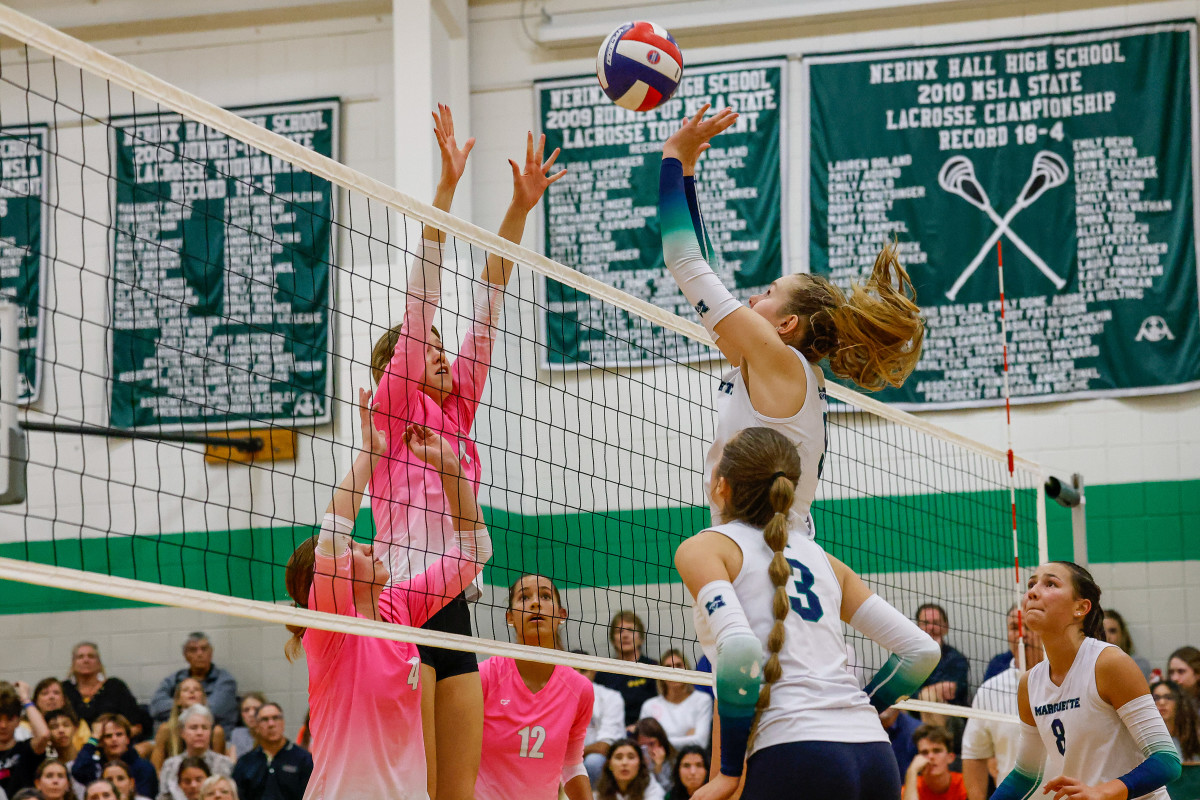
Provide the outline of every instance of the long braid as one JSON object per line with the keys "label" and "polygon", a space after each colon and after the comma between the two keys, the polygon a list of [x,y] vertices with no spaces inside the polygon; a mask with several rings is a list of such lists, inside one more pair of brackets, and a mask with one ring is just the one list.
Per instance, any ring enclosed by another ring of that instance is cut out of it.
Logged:
{"label": "long braid", "polygon": [[791,578],[791,568],[783,553],[788,540],[788,515],[794,500],[795,483],[782,474],[776,474],[769,491],[769,501],[774,513],[763,529],[764,539],[774,554],[768,568],[768,574],[775,588],[772,602],[774,622],[767,640],[768,659],[763,669],[763,680],[748,741],[748,749],[753,746],[757,733],[759,720],[763,711],[769,706],[772,686],[783,675],[779,655],[785,640],[785,621],[790,610],[790,599],[786,590],[787,583]]}

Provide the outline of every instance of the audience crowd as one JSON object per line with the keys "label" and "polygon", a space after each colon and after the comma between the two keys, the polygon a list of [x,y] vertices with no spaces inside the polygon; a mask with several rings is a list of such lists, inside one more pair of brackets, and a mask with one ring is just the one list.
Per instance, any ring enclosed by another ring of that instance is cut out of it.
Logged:
{"label": "audience crowd", "polygon": [[[106,674],[97,645],[84,641],[75,646],[65,678],[47,677],[31,688],[25,681],[0,682],[0,800],[302,800],[313,767],[304,724],[297,743],[286,738],[283,708],[256,691],[239,692],[235,676],[213,664],[213,647],[204,632],[189,634],[182,650],[187,666],[163,678],[147,706],[141,706],[123,680]],[[585,763],[597,800],[686,800],[708,781],[713,711],[712,693],[688,683],[580,670],[596,690],[585,746]],[[904,781],[902,800],[985,800],[1013,766],[1019,726],[1014,723],[927,713],[915,715],[893,708],[880,715]],[[1042,656],[1041,645],[1026,632],[1024,649],[1015,605],[1007,616],[1008,648],[989,661],[980,686],[971,685],[969,660],[950,644],[951,622],[944,607],[930,602],[918,607],[914,619],[941,646],[942,660],[921,689],[920,699],[1016,715],[1016,683]],[[1200,764],[1200,650],[1189,645],[1173,651],[1162,672],[1136,653],[1122,615],[1110,609],[1105,616],[1105,638],[1134,657],[1150,682],[1152,695],[1185,764]],[[675,648],[662,653],[657,662],[643,654],[646,626],[634,612],[622,611],[612,618],[608,633],[614,658],[689,670],[687,655]],[[1192,798],[1195,787],[1172,791],[1172,798]],[[706,658],[696,668],[709,671]]]}

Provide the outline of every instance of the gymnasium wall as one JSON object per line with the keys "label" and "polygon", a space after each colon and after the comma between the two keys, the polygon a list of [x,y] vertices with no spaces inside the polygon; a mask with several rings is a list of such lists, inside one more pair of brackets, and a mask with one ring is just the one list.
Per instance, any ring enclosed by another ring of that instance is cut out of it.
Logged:
{"label": "gymnasium wall", "polygon": [[[1023,406],[1014,415],[1015,450],[1064,476],[1080,471],[1088,485],[1089,558],[1111,604],[1125,614],[1141,652],[1159,665],[1179,643],[1200,643],[1200,422],[1200,392],[1150,398]],[[78,0],[24,1],[17,8],[77,19],[96,45],[224,107],[336,95],[342,98],[342,161],[386,182],[396,173],[391,17],[360,13],[369,3],[342,3],[351,11],[316,20],[280,15],[224,24],[218,14],[186,28],[143,26],[133,36],[99,19],[106,6]],[[160,677],[181,664],[180,647],[187,630],[206,629],[214,641],[216,663],[233,671],[243,689],[260,689],[284,704],[291,733],[304,715],[304,662],[290,665],[280,657],[286,631],[233,618],[165,608],[137,607],[125,602],[4,583],[0,587],[0,676],[31,680],[66,671],[71,644],[84,638],[98,642],[109,672],[127,680],[138,698],[147,701]],[[106,474],[127,474],[129,464],[159,465],[161,485],[189,498],[163,534],[197,532],[187,521],[202,518],[209,530],[290,538],[294,532],[271,528],[315,519],[346,462],[346,454],[315,439],[350,440],[352,419],[343,410],[327,428],[300,432],[300,458],[266,475],[239,467],[206,467],[196,449],[87,440],[60,456],[63,464],[89,464],[92,480],[30,473],[31,487],[52,482],[63,522],[110,509]],[[790,105],[793,148],[801,142],[799,58],[809,53],[1051,32],[1200,15],[1200,3],[1063,4],[846,3],[846,12],[774,24],[763,30],[676,32],[689,63],[778,55],[791,56]],[[474,151],[464,214],[493,230],[504,212],[511,186],[506,158],[518,156],[534,117],[533,80],[589,73],[594,67],[595,47],[536,48],[525,31],[537,32],[536,3],[480,2],[469,6],[469,107],[464,115],[481,140]],[[999,447],[1006,446],[1000,410],[923,414],[943,426]],[[657,632],[687,629],[683,615],[670,609],[656,620],[645,598],[651,594],[682,603],[679,584],[654,582],[625,594]],[[643,8],[629,3],[556,2],[545,5],[550,14],[571,12],[607,30]],[[1051,556],[1071,555],[1069,514],[1052,506],[1048,511]],[[567,593],[573,616],[595,619],[604,612],[595,592],[584,587]],[[982,659],[1001,628],[950,637]],[[793,167],[788,177],[790,226],[801,226],[799,194],[808,183]],[[22,538],[21,519],[0,508],[0,549]],[[339,360],[335,388],[347,394],[365,372]],[[105,392],[78,398],[95,421],[106,416]],[[140,498],[132,497],[114,513],[114,524],[127,525]],[[495,614],[479,620],[481,632],[503,636],[503,621]],[[519,272],[512,292],[534,297],[534,280]],[[357,327],[352,333],[357,353],[371,332]],[[646,651],[656,655],[669,640],[652,636]],[[532,503],[525,511],[535,521],[547,511]],[[803,268],[804,253],[791,252],[790,267]],[[448,68],[441,58],[430,67],[436,77]],[[906,605],[916,592],[902,592],[893,600]],[[524,243],[542,241],[532,224]],[[961,606],[950,602],[952,619],[962,619]],[[479,440],[502,433],[489,430],[485,420]],[[210,495],[217,507],[199,512]],[[227,512],[224,505],[256,512]],[[521,350],[501,357],[527,357]]]}

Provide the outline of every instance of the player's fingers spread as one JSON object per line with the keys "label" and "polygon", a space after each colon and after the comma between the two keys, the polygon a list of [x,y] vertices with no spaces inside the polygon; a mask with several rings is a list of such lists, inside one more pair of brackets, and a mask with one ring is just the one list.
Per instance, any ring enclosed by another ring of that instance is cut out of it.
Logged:
{"label": "player's fingers spread", "polygon": [[549,176],[548,183],[552,183],[558,180],[567,174],[568,170],[564,168],[557,173],[552,176]]}
{"label": "player's fingers spread", "polygon": [[540,166],[543,173],[552,166],[561,152],[561,148],[556,148],[549,158]]}
{"label": "player's fingers spread", "polygon": [[513,159],[509,159],[508,162],[512,170],[513,175],[514,179],[520,177],[521,173],[520,169],[517,164]]}
{"label": "player's fingers spread", "polygon": [[476,140],[473,136],[467,141],[462,149],[462,153],[464,157],[468,156],[475,144]]}
{"label": "player's fingers spread", "polygon": [[711,107],[711,104],[705,103],[696,113],[692,118],[692,122],[699,123],[703,119],[705,115]]}

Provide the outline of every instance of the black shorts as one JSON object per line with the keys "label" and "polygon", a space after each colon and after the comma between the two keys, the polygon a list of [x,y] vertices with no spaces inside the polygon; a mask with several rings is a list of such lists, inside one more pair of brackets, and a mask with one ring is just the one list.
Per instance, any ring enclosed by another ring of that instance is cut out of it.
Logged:
{"label": "black shorts", "polygon": [[[754,753],[747,762],[745,787],[741,796],[743,800],[778,800],[789,797],[822,798],[837,798],[841,800],[896,800],[902,788],[896,759],[889,742],[853,743],[806,741],[775,745]],[[792,792],[781,791],[779,787],[794,787]]]}
{"label": "black shorts", "polygon": [[[478,672],[478,659],[474,653],[421,645],[417,646],[422,663],[434,669],[437,681],[464,674]],[[472,636],[472,629],[470,608],[464,594],[460,593],[422,625],[422,629]]]}

